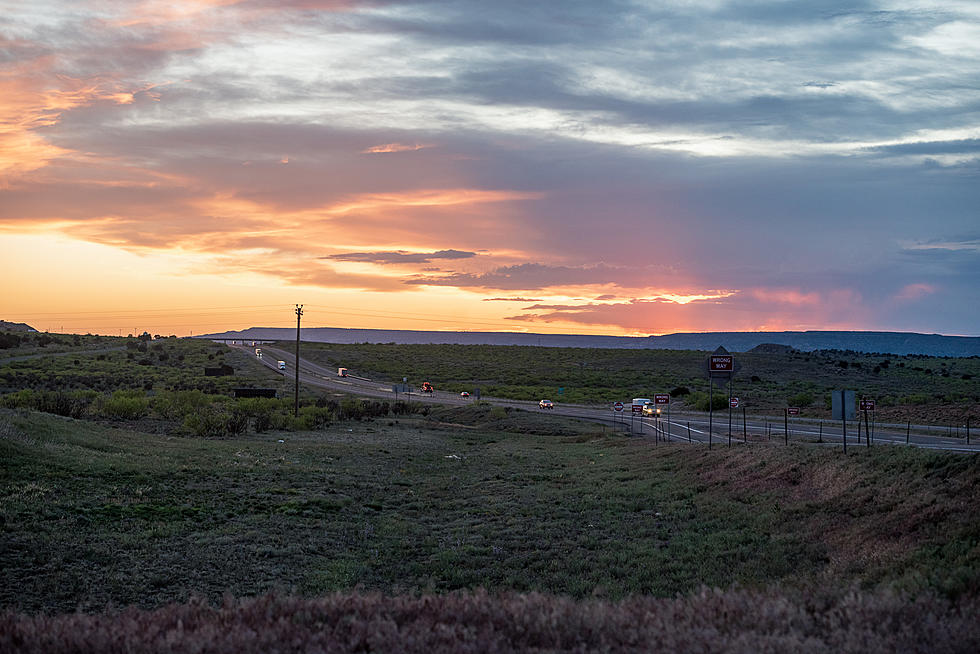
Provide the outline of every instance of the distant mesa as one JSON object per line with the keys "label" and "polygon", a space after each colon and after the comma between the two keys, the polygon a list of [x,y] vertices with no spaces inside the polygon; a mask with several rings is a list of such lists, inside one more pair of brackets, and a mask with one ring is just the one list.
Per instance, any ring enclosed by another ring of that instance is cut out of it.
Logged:
{"label": "distant mesa", "polygon": [[[896,332],[826,331],[784,332],[727,332],[683,333],[643,337],[559,334],[541,334],[518,332],[471,332],[355,329],[317,327],[302,329],[301,339],[305,341],[344,344],[367,343],[483,345],[633,349],[656,349],[712,351],[721,345],[731,352],[768,351],[789,352],[793,351],[834,350],[900,355],[917,354],[931,356],[960,357],[980,356],[980,337],[968,337]],[[265,341],[289,341],[295,338],[295,328],[251,327],[245,330],[202,335],[196,337],[214,340]],[[760,348],[787,348],[783,350],[754,350]]]}
{"label": "distant mesa", "polygon": [[9,322],[4,320],[0,320],[0,331],[19,332],[37,332],[37,330],[24,323]]}

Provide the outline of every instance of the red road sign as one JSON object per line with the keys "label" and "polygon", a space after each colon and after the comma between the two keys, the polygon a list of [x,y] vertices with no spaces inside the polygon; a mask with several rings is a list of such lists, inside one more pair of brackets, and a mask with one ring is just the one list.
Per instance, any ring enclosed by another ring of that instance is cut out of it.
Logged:
{"label": "red road sign", "polygon": [[624,406],[622,402],[618,401],[614,403],[613,408],[615,411],[619,412],[623,411]]}
{"label": "red road sign", "polygon": [[800,413],[800,408],[798,407],[790,407],[786,409],[787,414],[791,416],[798,416]]}
{"label": "red road sign", "polygon": [[731,355],[711,355],[709,363],[709,372],[734,372],[734,357]]}
{"label": "red road sign", "polygon": [[654,400],[657,405],[665,404],[669,404],[670,400],[670,395],[666,393],[660,393],[654,395]]}
{"label": "red road sign", "polygon": [[731,397],[733,398],[730,398],[730,407],[733,408],[737,408],[739,405],[739,398],[735,397]]}
{"label": "red road sign", "polygon": [[642,409],[643,409],[642,405],[634,404],[631,405],[632,411],[632,413],[637,414],[642,413]]}
{"label": "red road sign", "polygon": [[860,402],[860,409],[863,411],[875,411],[876,403],[875,399],[862,399]]}

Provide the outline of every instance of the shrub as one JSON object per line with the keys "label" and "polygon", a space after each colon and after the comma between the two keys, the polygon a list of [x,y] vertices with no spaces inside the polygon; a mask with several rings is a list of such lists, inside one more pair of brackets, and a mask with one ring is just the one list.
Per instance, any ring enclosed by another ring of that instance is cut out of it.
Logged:
{"label": "shrub", "polygon": [[686,402],[695,409],[701,411],[709,411],[709,398],[712,404],[712,410],[716,411],[729,408],[729,404],[727,396],[723,393],[715,393],[711,399],[708,393],[698,391],[691,393]]}
{"label": "shrub", "polygon": [[195,389],[191,390],[165,391],[154,397],[151,404],[154,411],[163,418],[178,420],[182,420],[193,413],[200,411],[209,406],[215,398]]}
{"label": "shrub", "polygon": [[691,391],[685,386],[679,386],[670,391],[670,396],[676,398],[691,394]]}
{"label": "shrub", "polygon": [[0,400],[0,405],[9,408],[18,408],[29,409],[74,418],[79,418],[83,417],[94,398],[99,395],[93,391],[37,391],[30,389],[24,389],[19,391],[5,395]]}
{"label": "shrub", "polygon": [[96,398],[92,408],[96,415],[105,418],[121,420],[134,420],[146,416],[149,412],[149,401],[142,390],[116,390],[109,396],[101,395]]}
{"label": "shrub", "polygon": [[301,407],[299,418],[303,429],[313,430],[322,428],[329,425],[332,421],[334,416],[332,410],[325,407],[308,406]]}
{"label": "shrub", "polygon": [[5,332],[0,334],[0,349],[4,349],[15,348],[19,346],[21,342],[21,338],[17,334]]}
{"label": "shrub", "polygon": [[183,425],[195,436],[202,438],[222,438],[237,435],[245,432],[248,424],[248,416],[242,411],[232,411],[221,406],[211,405],[201,411],[196,412],[187,416]]}
{"label": "shrub", "polygon": [[808,407],[812,405],[813,401],[813,396],[807,392],[801,392],[788,398],[788,405],[796,407]]}

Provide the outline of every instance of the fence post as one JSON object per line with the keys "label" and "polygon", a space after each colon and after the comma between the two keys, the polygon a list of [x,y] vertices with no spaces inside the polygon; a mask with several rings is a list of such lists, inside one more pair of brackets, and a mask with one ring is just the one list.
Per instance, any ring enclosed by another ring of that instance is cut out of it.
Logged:
{"label": "fence post", "polygon": [[689,420],[687,423],[687,431],[688,439],[689,443],[692,442],[690,424]]}
{"label": "fence post", "polygon": [[907,423],[906,441],[906,445],[909,445],[910,441],[910,420],[908,420]]}
{"label": "fence post", "polygon": [[822,440],[822,421],[819,426],[819,431],[818,442],[820,443],[824,442]]}
{"label": "fence post", "polygon": [[846,455],[847,450],[846,429],[846,419],[847,409],[845,400],[846,396],[846,392],[843,390],[841,390],[841,404],[842,426],[842,432],[843,450]]}
{"label": "fence post", "polygon": [[785,445],[788,445],[788,409],[784,409],[784,431]]}
{"label": "fence post", "polygon": [[870,448],[870,433],[869,424],[868,411],[864,409],[863,413],[864,417],[865,429],[866,442],[866,446]]}

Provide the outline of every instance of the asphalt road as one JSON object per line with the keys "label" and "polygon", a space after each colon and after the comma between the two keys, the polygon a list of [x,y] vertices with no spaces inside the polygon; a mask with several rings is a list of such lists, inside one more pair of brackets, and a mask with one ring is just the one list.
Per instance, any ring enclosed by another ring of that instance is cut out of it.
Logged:
{"label": "asphalt road", "polygon": [[[742,412],[733,413],[731,435],[729,431],[728,411],[717,411],[711,419],[702,412],[671,411],[669,423],[665,411],[660,418],[631,416],[628,403],[623,413],[617,413],[610,408],[556,403],[554,409],[546,410],[540,409],[537,402],[484,397],[480,400],[491,402],[495,405],[516,407],[531,411],[547,411],[554,414],[597,422],[632,435],[649,438],[655,443],[663,441],[690,443],[718,446],[765,441],[784,441],[809,442],[819,446],[842,447],[842,424],[838,421],[829,421],[790,419],[787,426],[782,417],[746,416],[743,436]],[[965,438],[950,438],[943,434],[929,433],[937,428],[927,425],[912,425],[907,435],[905,426],[887,425],[872,425],[871,446],[886,444],[965,452],[980,452],[980,434],[971,434],[971,444],[967,444]],[[353,394],[364,397],[396,399],[391,384],[356,376],[338,377],[336,368],[326,368],[304,358],[300,368],[300,383],[342,394]],[[398,399],[461,406],[475,401],[475,397],[463,398],[457,394],[440,391],[421,393],[416,390],[407,394],[397,394]],[[291,380],[295,377],[294,354],[282,349],[263,345],[261,362],[278,372],[278,361],[283,360],[288,365],[284,375]],[[847,421],[847,448],[868,447],[863,424],[860,429],[857,421]],[[254,348],[243,346],[228,346],[252,353]]]}

